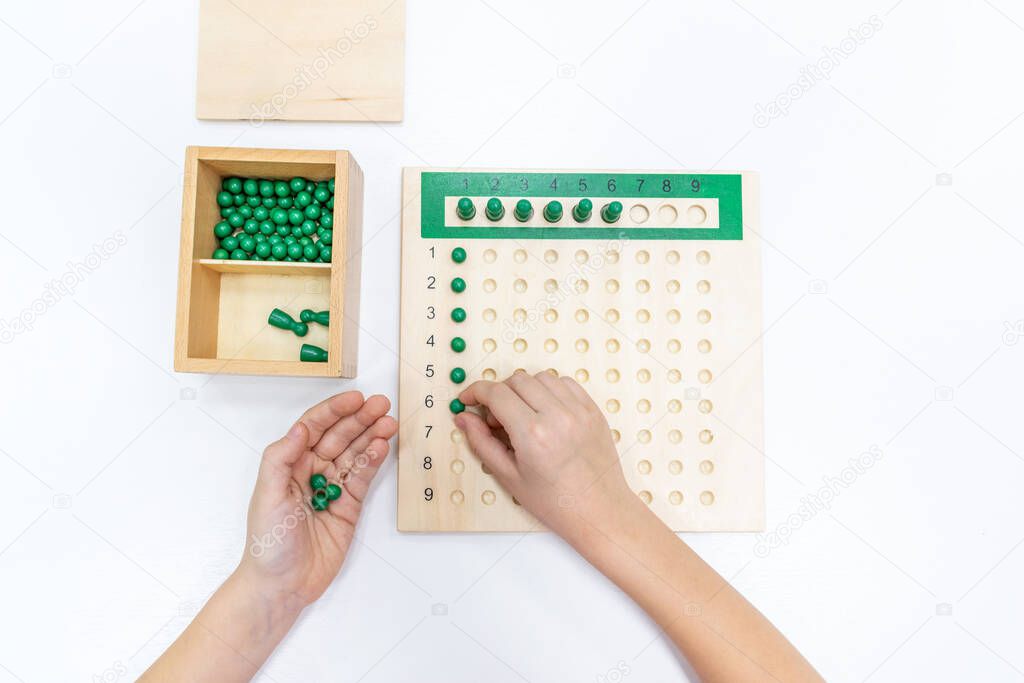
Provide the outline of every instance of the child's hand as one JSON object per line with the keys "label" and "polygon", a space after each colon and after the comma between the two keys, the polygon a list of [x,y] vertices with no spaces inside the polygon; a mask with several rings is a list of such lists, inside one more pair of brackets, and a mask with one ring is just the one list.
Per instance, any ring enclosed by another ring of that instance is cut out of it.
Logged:
{"label": "child's hand", "polygon": [[587,524],[606,520],[608,516],[634,509],[639,501],[626,484],[607,422],[598,407],[581,386],[569,377],[556,377],[546,371],[532,376],[519,371],[503,382],[478,381],[462,392],[460,399],[468,406],[480,405],[487,409],[485,418],[468,411],[455,416],[455,425],[465,432],[470,446],[499,481],[522,505],[554,531],[573,543]]}
{"label": "child's hand", "polygon": [[[264,595],[275,598],[301,609],[319,597],[339,572],[353,538],[362,506],[372,480],[389,450],[388,440],[396,433],[397,422],[386,414],[391,405],[386,397],[377,395],[365,400],[359,392],[354,391],[334,396],[311,408],[294,424],[286,435],[265,450],[248,513],[246,550],[237,573]],[[314,511],[310,504],[311,495],[310,478],[313,473],[323,473],[330,482],[343,487],[342,495],[323,511]]]}

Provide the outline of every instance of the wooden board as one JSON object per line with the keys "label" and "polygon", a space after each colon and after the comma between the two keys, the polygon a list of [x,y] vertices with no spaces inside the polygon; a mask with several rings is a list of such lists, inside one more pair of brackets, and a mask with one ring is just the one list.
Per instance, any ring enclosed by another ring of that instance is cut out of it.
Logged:
{"label": "wooden board", "polygon": [[[604,410],[616,440],[627,482],[675,531],[760,530],[764,525],[761,318],[761,267],[758,231],[758,180],[756,174],[665,171],[537,171],[410,169],[403,174],[401,336],[398,527],[406,531],[525,531],[537,526],[468,450],[453,422],[448,404],[469,381],[505,377],[518,368],[533,373],[548,369],[576,377]],[[489,197],[500,197],[507,211],[500,221],[488,221],[483,206]],[[572,207],[584,196],[594,203],[594,216],[581,223],[571,216]],[[625,208],[618,222],[607,224],[599,216],[601,206],[619,200]],[[470,221],[458,218],[455,205],[462,196],[473,199],[477,213]],[[512,209],[522,197],[531,200],[535,212],[526,222],[516,221]],[[564,216],[554,224],[543,219],[543,207],[552,199],[562,202]],[[454,385],[448,374],[456,366],[466,370],[466,384]],[[456,305],[468,312],[466,322],[453,322],[450,313]],[[467,250],[467,260],[458,264],[450,257],[454,246]],[[456,335],[466,340],[466,350],[458,354],[449,344]],[[466,281],[466,290],[456,294],[449,284],[456,276]]]}
{"label": "wooden board", "polygon": [[357,121],[401,121],[403,112],[405,0],[305,0],[291,4],[266,0],[201,0],[200,9],[196,114],[199,119],[243,119],[258,125],[267,120]]}
{"label": "wooden board", "polygon": [[[188,147],[186,152],[179,265],[174,368],[181,372],[339,377],[354,377],[357,370],[359,302],[361,266],[363,174],[350,153],[344,151],[201,147]],[[209,258],[217,244],[212,227],[221,219],[215,199],[224,178],[232,176],[286,180],[297,177],[319,180],[335,179],[334,225],[331,263],[232,261]],[[304,340],[267,325],[267,315],[277,306],[297,317],[300,309],[329,310],[332,323],[326,331],[313,325]],[[328,350],[327,363],[304,363],[297,360],[301,343],[310,343]]]}

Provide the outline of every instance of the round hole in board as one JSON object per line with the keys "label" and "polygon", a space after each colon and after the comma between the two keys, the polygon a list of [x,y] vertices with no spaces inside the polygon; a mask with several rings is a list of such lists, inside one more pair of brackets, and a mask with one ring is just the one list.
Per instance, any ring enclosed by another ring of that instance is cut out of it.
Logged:
{"label": "round hole in board", "polygon": [[668,462],[668,470],[670,474],[674,475],[678,475],[682,472],[683,468],[682,462],[676,459],[674,459]]}
{"label": "round hole in board", "polygon": [[549,353],[555,353],[558,349],[558,344],[556,340],[551,338],[545,340],[544,345],[545,350]]}
{"label": "round hole in board", "polygon": [[584,309],[578,309],[574,315],[576,322],[581,324],[586,323],[589,319],[589,313]]}
{"label": "round hole in board", "polygon": [[698,342],[698,350],[702,353],[708,353],[712,350],[712,346],[710,341],[706,339],[703,339]]}
{"label": "round hole in board", "polygon": [[709,264],[711,260],[711,256],[709,251],[705,250],[697,251],[696,258],[697,262],[701,265],[705,265]]}
{"label": "round hole in board", "polygon": [[640,474],[645,475],[650,474],[652,470],[652,465],[650,461],[646,460],[640,460],[637,464],[637,469]]}
{"label": "round hole in board", "polygon": [[687,220],[690,225],[701,225],[707,220],[707,211],[701,206],[697,204],[694,204],[687,208]]}
{"label": "round hole in board", "polygon": [[650,430],[640,430],[637,434],[637,439],[639,443],[645,444],[650,443],[652,436]]}
{"label": "round hole in board", "polygon": [[527,342],[521,338],[517,338],[513,343],[513,348],[516,352],[521,353],[525,352],[528,347]]}
{"label": "round hole in board", "polygon": [[493,293],[496,289],[497,285],[495,280],[488,278],[483,281],[483,288],[485,292],[489,293]]}
{"label": "round hole in board", "polygon": [[679,293],[681,286],[678,280],[674,280],[669,280],[666,284],[666,291],[671,294]]}
{"label": "round hole in board", "polygon": [[457,458],[451,461],[450,468],[453,473],[458,475],[463,473],[465,469],[465,464],[463,460]]}
{"label": "round hole in board", "polygon": [[617,383],[620,379],[620,374],[618,370],[614,368],[612,368],[606,371],[606,381],[610,383]]}
{"label": "round hole in board", "polygon": [[698,313],[697,317],[699,322],[702,324],[706,324],[710,322],[712,317],[710,311],[705,309],[701,309]]}
{"label": "round hole in board", "polygon": [[698,374],[698,380],[703,384],[707,384],[711,382],[712,378],[712,373],[706,369],[702,369]]}
{"label": "round hole in board", "polygon": [[586,250],[580,249],[575,252],[574,257],[577,263],[581,264],[586,262],[589,258],[589,254]]}
{"label": "round hole in board", "polygon": [[678,251],[674,250],[669,250],[666,254],[666,261],[670,264],[675,264],[679,263],[680,259],[680,255]]}
{"label": "round hole in board", "polygon": [[673,225],[677,221],[678,215],[677,209],[672,204],[663,204],[658,209],[658,221],[663,225]]}
{"label": "round hole in board", "polygon": [[651,404],[649,400],[645,399],[639,399],[636,405],[636,409],[641,413],[645,414],[650,412],[651,408]]}
{"label": "round hole in board", "polygon": [[648,490],[643,490],[638,493],[639,498],[646,504],[650,505],[653,499],[652,495]]}
{"label": "round hole in board", "polygon": [[550,278],[544,281],[544,288],[545,292],[550,293],[555,293],[558,289],[558,284],[556,280],[552,278]]}
{"label": "round hole in board", "polygon": [[631,220],[637,224],[643,224],[650,218],[650,212],[648,208],[641,204],[635,204],[630,207],[629,214]]}
{"label": "round hole in board", "polygon": [[605,255],[605,259],[607,263],[612,264],[618,263],[620,256],[619,252],[616,250],[609,250]]}
{"label": "round hole in board", "polygon": [[676,339],[670,339],[667,343],[667,348],[670,353],[678,353],[681,349],[681,344],[680,340]]}
{"label": "round hole in board", "polygon": [[682,377],[680,370],[676,369],[671,369],[667,374],[667,378],[669,382],[674,384],[680,382]]}
{"label": "round hole in board", "polygon": [[485,368],[482,373],[482,378],[489,381],[495,381],[497,376],[495,370],[490,368]]}
{"label": "round hole in board", "polygon": [[589,342],[585,339],[580,338],[576,340],[575,344],[575,348],[577,352],[582,353],[586,353],[589,349]]}
{"label": "round hole in board", "polygon": [[523,293],[527,291],[528,287],[526,280],[519,278],[514,281],[513,286],[514,290],[518,293]]}
{"label": "round hole in board", "polygon": [[614,353],[618,352],[620,348],[620,344],[617,340],[613,339],[606,340],[606,349],[608,353]]}
{"label": "round hole in board", "polygon": [[497,347],[496,340],[489,338],[485,338],[482,345],[484,351],[487,353],[491,353],[495,351]]}
{"label": "round hole in board", "polygon": [[575,290],[578,294],[582,294],[586,293],[589,289],[589,285],[588,281],[584,279],[580,279],[575,286]]}
{"label": "round hole in board", "polygon": [[670,413],[677,413],[681,412],[682,407],[682,403],[677,399],[672,399],[667,403],[667,408]]}
{"label": "round hole in board", "polygon": [[558,260],[558,252],[552,249],[550,249],[545,251],[544,255],[544,259],[546,263],[551,264],[555,264]]}
{"label": "round hole in board", "polygon": [[491,249],[486,249],[483,254],[484,261],[487,263],[494,263],[497,258],[497,254],[495,250]]}
{"label": "round hole in board", "polygon": [[708,506],[712,505],[715,501],[715,495],[710,491],[703,491],[700,495],[700,501],[703,505]]}
{"label": "round hole in board", "polygon": [[706,475],[713,473],[714,469],[714,463],[709,460],[704,460],[699,464],[699,468],[702,473]]}
{"label": "round hole in board", "polygon": [[670,492],[668,497],[670,504],[676,506],[680,505],[683,501],[683,495],[679,490],[674,490]]}
{"label": "round hole in board", "polygon": [[613,324],[618,322],[620,318],[620,315],[617,309],[611,308],[606,311],[604,316],[606,321]]}
{"label": "round hole in board", "polygon": [[636,346],[637,351],[641,353],[649,353],[651,345],[648,339],[638,339]]}
{"label": "round hole in board", "polygon": [[670,443],[675,444],[680,443],[683,437],[681,431],[674,429],[668,432],[668,439]]}
{"label": "round hole in board", "polygon": [[636,319],[638,323],[645,324],[649,322],[651,318],[651,315],[649,311],[645,309],[638,309],[636,313]]}
{"label": "round hole in board", "polygon": [[465,499],[465,497],[462,491],[458,489],[452,491],[450,495],[450,499],[453,504],[459,505],[463,503]]}
{"label": "round hole in board", "polygon": [[681,319],[681,315],[679,311],[675,309],[670,309],[667,313],[666,318],[670,324],[675,324],[679,323]]}
{"label": "round hole in board", "polygon": [[526,262],[527,258],[527,252],[522,249],[517,249],[513,254],[513,258],[515,262],[521,264]]}
{"label": "round hole in board", "polygon": [[637,380],[641,383],[645,383],[649,382],[652,376],[650,371],[646,368],[642,368],[637,371],[636,376]]}
{"label": "round hole in board", "polygon": [[517,373],[524,373],[526,372],[524,368],[517,368],[512,372]]}
{"label": "round hole in board", "polygon": [[553,323],[557,321],[558,317],[557,310],[548,308],[545,312],[544,317],[545,321],[549,323]]}
{"label": "round hole in board", "polygon": [[618,280],[614,279],[609,279],[606,283],[605,288],[608,293],[613,294],[617,293],[619,290],[619,284]]}
{"label": "round hole in board", "polygon": [[615,429],[611,429],[610,431],[612,439],[614,443],[618,443],[621,439],[621,435],[619,431]]}
{"label": "round hole in board", "polygon": [[462,431],[458,429],[453,429],[450,434],[450,438],[453,443],[461,443],[464,439],[464,435]]}
{"label": "round hole in board", "polygon": [[585,369],[582,368],[575,371],[574,376],[577,382],[581,384],[585,383],[589,381],[589,372]]}
{"label": "round hole in board", "polygon": [[549,368],[545,370],[545,372],[553,377],[559,377],[559,375],[558,371],[554,368]]}
{"label": "round hole in board", "polygon": [[701,399],[698,404],[698,410],[702,413],[707,414],[711,412],[713,408],[713,405],[711,401],[706,399]]}
{"label": "round hole in board", "polygon": [[635,259],[638,264],[644,264],[648,263],[650,259],[650,255],[648,251],[644,250],[638,250],[635,256]]}
{"label": "round hole in board", "polygon": [[636,291],[641,294],[646,293],[650,290],[650,284],[646,279],[642,279],[636,282]]}
{"label": "round hole in board", "polygon": [[486,475],[490,475],[493,473],[492,472],[489,467],[485,463],[481,462],[481,468],[482,472]]}
{"label": "round hole in board", "polygon": [[490,490],[485,490],[481,495],[481,501],[486,505],[493,505],[496,499],[496,495],[494,491]]}
{"label": "round hole in board", "polygon": [[618,400],[614,399],[609,399],[606,403],[606,410],[611,413],[617,413],[620,408],[620,404]]}
{"label": "round hole in board", "polygon": [[707,429],[703,429],[699,434],[699,440],[704,444],[710,444],[713,440],[714,437],[712,432]]}
{"label": "round hole in board", "polygon": [[482,316],[485,322],[492,323],[496,321],[497,315],[495,310],[491,308],[486,308],[483,312]]}
{"label": "round hole in board", "polygon": [[711,285],[709,281],[705,280],[700,280],[697,284],[697,289],[698,293],[703,294],[709,293],[711,289]]}
{"label": "round hole in board", "polygon": [[519,323],[524,323],[527,318],[527,313],[525,309],[521,308],[516,308],[513,312],[513,318],[514,322]]}

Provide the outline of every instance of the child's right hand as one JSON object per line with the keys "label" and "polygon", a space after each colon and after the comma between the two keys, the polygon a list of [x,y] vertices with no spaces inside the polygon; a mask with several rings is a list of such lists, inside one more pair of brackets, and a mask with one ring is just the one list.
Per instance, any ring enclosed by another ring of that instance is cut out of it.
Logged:
{"label": "child's right hand", "polygon": [[455,416],[455,425],[465,432],[471,448],[509,493],[529,511],[551,529],[571,542],[578,540],[589,524],[599,524],[643,505],[626,484],[608,424],[599,408],[581,386],[570,377],[556,377],[545,371],[533,376],[518,371],[503,382],[477,381],[463,391],[459,398],[468,406],[481,406],[486,409],[484,417],[467,411]]}

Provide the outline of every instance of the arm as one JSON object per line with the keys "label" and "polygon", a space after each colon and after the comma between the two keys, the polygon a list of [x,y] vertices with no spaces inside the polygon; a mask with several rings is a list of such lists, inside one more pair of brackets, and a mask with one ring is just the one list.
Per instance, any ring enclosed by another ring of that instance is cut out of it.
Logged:
{"label": "arm", "polygon": [[459,397],[467,405],[484,407],[484,417],[470,412],[457,415],[454,423],[466,433],[469,445],[513,496],[642,607],[684,654],[703,681],[751,680],[818,681],[822,678],[773,625],[669,529],[627,487],[605,417],[584,390],[572,378],[517,373],[502,383],[476,382]]}
{"label": "arm", "polygon": [[[282,439],[270,445],[264,453],[248,513],[246,550],[238,567],[173,644],[142,676],[141,681],[250,681],[307,606],[317,599],[340,571],[353,537],[361,509],[373,478],[389,449],[388,441],[396,431],[397,423],[386,414],[391,405],[384,396],[374,396],[365,401],[357,391],[334,396],[308,410]],[[326,510],[314,511],[309,502],[312,495],[309,477],[318,472],[342,488],[341,497],[329,503]]]}

